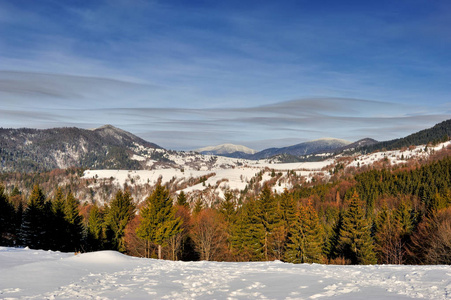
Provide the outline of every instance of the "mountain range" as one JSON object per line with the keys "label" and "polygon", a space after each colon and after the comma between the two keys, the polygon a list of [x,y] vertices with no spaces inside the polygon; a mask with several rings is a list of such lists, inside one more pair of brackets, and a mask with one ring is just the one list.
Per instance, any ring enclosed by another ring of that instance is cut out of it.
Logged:
{"label": "mountain range", "polygon": [[163,149],[159,146],[146,141],[130,133],[110,125],[106,125],[99,128],[90,130],[75,128],[57,128],[41,130],[24,128],[18,129],[0,129],[0,165],[2,171],[9,171],[30,172],[72,167],[99,168],[116,168],[137,169],[141,168],[139,161],[132,159],[133,155],[138,153],[138,149]]}
{"label": "mountain range", "polygon": [[[95,169],[127,169],[131,170],[146,169],[146,160],[151,159],[162,164],[176,164],[168,158],[171,152],[155,144],[144,140],[130,133],[110,125],[106,125],[99,128],[90,130],[75,128],[56,128],[43,130],[26,128],[16,129],[6,129],[0,128],[0,172],[38,172],[60,168],[77,167]],[[429,128],[403,138],[384,142],[379,142],[368,138],[352,143],[348,141],[336,139],[321,139],[280,148],[269,148],[258,152],[243,146],[228,144],[198,149],[200,153],[255,160],[271,158],[277,156],[280,162],[298,161],[309,156],[315,156],[319,159],[346,151],[356,151],[369,152],[382,149],[391,149],[414,145],[418,145],[445,140],[451,136],[451,119]]]}
{"label": "mountain range", "polygon": [[249,148],[245,146],[232,144],[220,144],[222,145],[213,146],[209,146],[201,148],[194,150],[196,152],[206,155],[220,155],[228,157],[239,158],[244,158],[247,156],[255,154],[257,151]]}

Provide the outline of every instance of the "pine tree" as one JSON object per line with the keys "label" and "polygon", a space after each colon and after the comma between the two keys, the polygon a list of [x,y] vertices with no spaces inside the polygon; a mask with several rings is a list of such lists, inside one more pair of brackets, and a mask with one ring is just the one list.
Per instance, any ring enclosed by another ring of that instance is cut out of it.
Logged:
{"label": "pine tree", "polygon": [[189,206],[187,200],[186,196],[184,192],[185,191],[181,191],[178,196],[177,199],[177,205],[182,206],[188,207]]}
{"label": "pine tree", "polygon": [[229,224],[233,223],[233,222],[236,212],[235,208],[236,206],[233,194],[230,190],[226,190],[224,194],[224,198],[222,202],[220,203],[219,207],[219,211],[223,216],[224,217],[226,222]]}
{"label": "pine tree", "polygon": [[47,215],[46,213],[45,196],[39,185],[35,185],[31,194],[29,198],[27,207],[23,214],[23,218],[20,232],[21,240],[24,246],[27,246],[34,249],[45,249],[47,245],[47,239],[48,235],[47,231],[46,220]]}
{"label": "pine tree", "polygon": [[297,263],[318,263],[322,261],[323,257],[324,231],[320,222],[318,216],[310,202],[306,207],[302,206],[300,207],[298,215],[294,223],[290,228],[290,235],[285,256],[286,262]]}
{"label": "pine tree", "polygon": [[162,259],[162,246],[164,246],[169,238],[181,232],[181,219],[175,217],[175,211],[169,195],[169,191],[158,182],[153,193],[146,198],[146,204],[140,211],[141,221],[139,226],[137,229],[137,233],[138,237],[158,246],[158,258]]}
{"label": "pine tree", "polygon": [[49,221],[52,223],[49,229],[51,233],[51,239],[52,249],[57,250],[61,250],[66,251],[68,247],[68,242],[67,229],[68,225],[65,216],[64,208],[65,204],[65,200],[62,189],[58,188],[55,194],[54,198],[52,202],[52,217]]}
{"label": "pine tree", "polygon": [[76,251],[80,250],[82,238],[83,231],[82,218],[80,215],[79,207],[79,203],[70,190],[66,197],[64,205],[64,211],[65,219],[67,223],[67,240],[68,242],[66,247],[68,251]]}
{"label": "pine tree", "polygon": [[361,206],[361,202],[357,192],[354,192],[348,209],[343,217],[343,224],[340,231],[338,245],[339,243],[339,248],[344,257],[350,259],[353,264],[376,264],[376,259],[373,249],[373,242],[370,233],[370,228],[365,218],[365,213]]}
{"label": "pine tree", "polygon": [[257,208],[256,200],[252,199],[248,199],[237,213],[236,219],[232,227],[231,245],[232,253],[238,261],[259,261],[264,259],[264,246],[263,244],[265,233],[263,225],[255,215]]}
{"label": "pine tree", "polygon": [[292,225],[295,221],[296,210],[294,201],[292,196],[286,189],[281,195],[275,195],[276,207],[275,216],[276,216],[272,231],[270,237],[270,243],[272,247],[272,251],[275,259],[279,260],[283,260],[287,242],[289,235],[289,230]]}
{"label": "pine tree", "polygon": [[91,209],[89,213],[87,228],[87,233],[88,247],[93,251],[102,249],[104,236],[103,233],[103,225],[104,225],[102,213],[95,204]]}
{"label": "pine tree", "polygon": [[128,191],[123,192],[121,189],[116,194],[113,200],[112,200],[105,219],[105,222],[108,228],[111,233],[111,239],[112,247],[117,250],[122,252],[126,251],[124,238],[125,232],[125,228],[130,220],[134,216],[135,208],[135,204],[133,203],[133,199]]}
{"label": "pine tree", "polygon": [[202,211],[204,204],[203,206],[203,201],[201,197],[197,199],[194,206],[193,211],[193,215],[200,213]]}
{"label": "pine tree", "polygon": [[263,253],[265,260],[269,260],[273,255],[272,238],[272,234],[276,224],[278,223],[278,218],[276,208],[276,203],[269,186],[265,185],[262,190],[256,202],[257,206],[256,205],[255,217],[257,222],[263,226],[264,233],[262,242],[263,246]]}
{"label": "pine tree", "polygon": [[9,201],[7,195],[6,195],[4,186],[0,186],[0,245],[13,245],[13,235],[15,227],[14,221],[15,217],[15,211],[13,205]]}

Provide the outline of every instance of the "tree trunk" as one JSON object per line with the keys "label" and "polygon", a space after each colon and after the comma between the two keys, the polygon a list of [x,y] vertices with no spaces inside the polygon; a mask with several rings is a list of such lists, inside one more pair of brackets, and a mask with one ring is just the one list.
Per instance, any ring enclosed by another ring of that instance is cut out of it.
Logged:
{"label": "tree trunk", "polygon": [[158,259],[162,259],[162,246],[160,245],[158,245]]}

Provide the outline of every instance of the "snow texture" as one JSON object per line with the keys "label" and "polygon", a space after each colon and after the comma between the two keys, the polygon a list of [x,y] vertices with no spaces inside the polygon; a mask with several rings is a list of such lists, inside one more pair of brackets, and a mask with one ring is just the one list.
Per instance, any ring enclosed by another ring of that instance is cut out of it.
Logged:
{"label": "snow texture", "polygon": [[451,266],[401,266],[387,265],[365,266],[339,266],[312,264],[304,264],[298,265],[283,263],[279,261],[269,262],[236,263],[216,262],[178,262],[129,257],[114,251],[104,251],[82,254],[66,253],[37,250],[0,247],[0,299],[189,299],[381,299],[451,299]]}

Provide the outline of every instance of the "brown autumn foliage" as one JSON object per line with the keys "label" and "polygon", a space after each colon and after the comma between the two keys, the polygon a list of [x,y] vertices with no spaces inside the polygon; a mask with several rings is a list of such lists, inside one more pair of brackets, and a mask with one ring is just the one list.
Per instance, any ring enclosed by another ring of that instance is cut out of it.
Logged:
{"label": "brown autumn foliage", "polygon": [[125,237],[126,253],[129,255],[141,257],[151,257],[150,253],[155,252],[155,245],[149,245],[148,242],[139,238],[136,233],[136,230],[140,223],[141,217],[140,215],[135,215],[135,217],[130,220],[125,229]]}
{"label": "brown autumn foliage", "polygon": [[413,234],[411,247],[408,249],[408,253],[413,263],[428,264],[451,264],[451,207],[446,208],[436,212],[430,217],[423,220],[418,226],[417,231]]}
{"label": "brown autumn foliage", "polygon": [[227,247],[226,241],[227,237],[224,219],[216,210],[210,209],[205,209],[193,216],[191,236],[194,242],[196,251],[200,254],[200,259],[208,261],[212,260],[219,261],[223,260]]}

